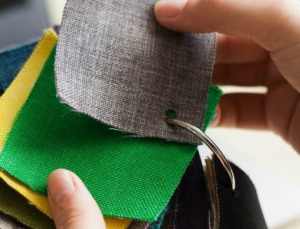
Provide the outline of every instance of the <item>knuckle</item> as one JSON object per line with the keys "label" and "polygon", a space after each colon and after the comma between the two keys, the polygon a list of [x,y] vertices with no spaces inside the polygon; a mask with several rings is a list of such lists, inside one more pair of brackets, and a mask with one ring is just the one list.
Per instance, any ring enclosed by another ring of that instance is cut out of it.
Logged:
{"label": "knuckle", "polygon": [[61,220],[56,224],[58,224],[57,227],[59,229],[70,229],[77,228],[78,222],[80,222],[83,217],[84,217],[85,213],[81,211],[79,211],[75,209],[73,210],[74,209],[70,210],[64,214],[62,215]]}
{"label": "knuckle", "polygon": [[293,41],[293,34],[297,33],[300,34],[300,18],[299,14],[300,6],[300,1],[295,6],[295,1],[291,0],[287,0],[285,1],[279,1],[271,2],[266,6],[267,8],[268,14],[265,15],[265,22],[258,28],[260,33],[263,34],[262,40],[266,45],[269,51],[274,51],[285,48],[285,47],[290,46]]}

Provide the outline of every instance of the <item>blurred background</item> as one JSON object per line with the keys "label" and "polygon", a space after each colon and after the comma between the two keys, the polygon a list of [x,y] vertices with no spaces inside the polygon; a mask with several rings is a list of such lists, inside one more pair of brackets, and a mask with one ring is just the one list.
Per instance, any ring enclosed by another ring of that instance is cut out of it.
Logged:
{"label": "blurred background", "polygon": [[[218,145],[227,157],[229,159],[243,169],[250,177],[255,184],[265,217],[270,229],[293,229],[300,228],[300,156],[293,149],[277,136],[269,132],[225,129],[219,129],[209,129],[207,133]],[[42,30],[51,26],[60,24],[65,3],[65,0],[0,0],[0,50],[13,46],[27,43],[40,38]],[[225,87],[223,89],[225,93],[231,93],[235,90],[241,90],[241,88]],[[200,147],[200,151],[205,153],[208,150],[204,147]],[[254,90],[264,90],[261,88],[255,88]]]}

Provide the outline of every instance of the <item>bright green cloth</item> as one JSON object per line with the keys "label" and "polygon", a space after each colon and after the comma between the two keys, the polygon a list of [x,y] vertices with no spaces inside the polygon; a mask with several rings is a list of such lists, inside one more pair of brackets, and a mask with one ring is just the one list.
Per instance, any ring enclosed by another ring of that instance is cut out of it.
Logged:
{"label": "bright green cloth", "polygon": [[[47,176],[54,170],[58,168],[65,168],[73,171],[81,177],[100,206],[104,216],[114,216],[149,221],[153,221],[165,207],[179,183],[184,172],[195,153],[196,146],[157,139],[134,137],[105,125],[83,114],[78,113],[68,106],[57,99],[54,78],[54,58],[55,50],[53,50],[28,100],[21,110],[9,135],[0,157],[0,167],[38,192],[45,194]],[[220,90],[213,88],[210,94],[209,104],[210,114],[214,110],[220,95]]]}

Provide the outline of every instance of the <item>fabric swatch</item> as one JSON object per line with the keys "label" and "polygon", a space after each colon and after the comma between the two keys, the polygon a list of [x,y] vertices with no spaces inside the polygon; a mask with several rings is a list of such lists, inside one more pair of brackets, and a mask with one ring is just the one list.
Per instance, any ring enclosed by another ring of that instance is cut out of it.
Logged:
{"label": "fabric swatch", "polygon": [[58,45],[56,60],[56,77],[58,94],[62,101],[68,104],[76,110],[121,130],[140,136],[162,138],[168,140],[190,143],[196,145],[201,143],[199,139],[180,128],[174,128],[165,122],[165,112],[170,109],[176,110],[178,119],[203,129],[204,120],[208,93],[214,58],[215,46],[215,34],[197,34],[173,32],[162,27],[155,20],[153,12],[155,0],[133,0],[129,2],[125,0],[114,1],[108,0],[68,0],[65,10]]}
{"label": "fabric swatch", "polygon": [[[0,149],[2,149],[8,134],[12,127],[18,113],[28,97],[36,81],[58,38],[55,32],[51,29],[45,32],[40,42],[36,46],[34,51],[20,72],[18,73],[16,78],[5,93],[0,99],[0,119],[3,120],[0,125]],[[50,217],[50,211],[46,197],[34,192],[25,185],[18,181],[2,170],[0,170],[0,178],[6,182],[11,187],[25,197],[39,209]],[[10,69],[13,73],[14,69]]]}
{"label": "fabric swatch", "polygon": [[[0,149],[2,148],[9,130],[10,130],[17,115],[23,104],[27,99],[34,84],[40,72],[57,40],[57,36],[53,30],[48,30],[38,44],[30,58],[18,75],[13,83],[5,93],[5,96],[0,98],[0,117],[5,117],[4,122],[0,123],[1,136],[0,139]],[[11,187],[22,195],[42,212],[50,217],[51,217],[50,209],[48,203],[47,197],[36,192],[31,189],[26,185],[17,180],[4,171],[0,169],[0,178],[6,182]],[[122,219],[105,218],[108,229],[124,229],[132,221],[128,220]]]}
{"label": "fabric swatch", "polygon": [[71,170],[78,174],[83,180],[100,206],[105,216],[115,216],[150,221],[155,220],[168,202],[180,180],[195,151],[195,147],[190,145],[165,141],[157,139],[139,138],[133,138],[129,135],[111,128],[85,115],[77,113],[68,106],[60,102],[56,96],[54,81],[54,50],[42,72],[28,100],[22,109],[10,133],[0,158],[0,166],[9,173],[28,185],[34,190],[46,194],[46,181],[48,174],[55,169],[63,167]]}
{"label": "fabric swatch", "polygon": [[[170,143],[159,140],[158,145],[154,139],[131,138],[126,134],[119,131],[113,130],[97,121],[74,111],[68,106],[59,102],[56,96],[53,67],[55,51],[53,51],[42,72],[28,100],[22,109],[10,133],[0,159],[1,167],[8,172],[40,193],[46,194],[46,180],[51,171],[62,167],[72,170],[81,177],[99,204],[105,216],[114,216],[153,221],[164,208],[179,182],[181,176],[194,153],[196,147],[188,145]],[[175,179],[168,175],[180,170]],[[144,191],[146,186],[148,192]],[[158,188],[154,185],[158,183]]]}
{"label": "fabric swatch", "polygon": [[[0,96],[2,95],[5,90],[6,90],[22,68],[25,62],[26,62],[36,46],[38,42],[33,42],[31,43],[3,50],[0,53]],[[60,26],[56,25],[53,28],[57,35],[59,32]]]}
{"label": "fabric swatch", "polygon": [[174,225],[179,229],[182,228],[196,229],[199,228],[209,228],[209,212],[210,206],[208,198],[208,194],[206,190],[205,176],[199,154],[200,153],[196,153],[192,161],[183,177],[179,186],[178,185],[177,207]]}
{"label": "fabric swatch", "polygon": [[216,189],[218,197],[219,213],[219,228],[225,228],[238,229],[243,228],[264,229],[268,228],[266,224],[254,185],[250,179],[247,174],[234,164],[231,162],[231,166],[235,175],[237,191],[234,194],[231,189],[231,184],[230,180],[221,163],[215,156],[213,159],[213,165],[215,173],[216,181]]}
{"label": "fabric swatch", "polygon": [[47,197],[34,191],[27,186],[16,179],[9,174],[2,170],[0,170],[0,179],[4,181],[6,184],[25,198],[44,214],[50,217],[51,217],[50,207],[49,206]]}
{"label": "fabric swatch", "polygon": [[20,46],[15,48],[6,50],[0,53],[0,87],[1,87],[3,91],[5,91],[19,72],[22,68],[24,64],[29,57],[33,51],[37,43],[38,42],[34,42],[29,44]]}
{"label": "fabric swatch", "polygon": [[[0,177],[5,183],[24,197],[33,205],[39,210],[43,213],[49,217],[51,217],[50,207],[49,206],[47,197],[38,193],[34,191],[24,184],[14,178],[10,175],[8,174],[4,171],[0,170]],[[129,224],[131,223],[131,220],[117,218],[113,218],[105,217],[104,219],[106,224],[106,228],[109,229],[126,229]],[[14,214],[11,215],[14,216]],[[1,205],[0,208],[1,210]]]}
{"label": "fabric swatch", "polygon": [[149,228],[149,223],[140,221],[132,221],[132,222],[128,227],[127,229],[145,229]]}
{"label": "fabric swatch", "polygon": [[0,228],[3,229],[30,229],[26,226],[25,226],[18,222],[16,220],[9,216],[1,212],[0,213]]}
{"label": "fabric swatch", "polygon": [[169,210],[166,215],[164,219],[160,228],[163,229],[175,229],[175,217],[177,209],[177,203],[178,190],[176,190],[172,197],[172,198],[169,203]]}
{"label": "fabric swatch", "polygon": [[31,228],[48,229],[55,228],[54,222],[45,215],[37,210],[34,206],[29,204],[27,200],[15,191],[10,188],[2,181],[0,181],[0,210],[6,214],[16,219],[23,224]]}
{"label": "fabric swatch", "polygon": [[[48,29],[45,33],[42,39],[24,66],[22,70],[18,75],[16,80],[13,81],[10,88],[8,93],[4,93],[1,97],[0,102],[0,118],[1,122],[0,129],[0,150],[1,150],[7,137],[8,132],[9,132],[18,113],[20,109],[27,99],[44,65],[45,61],[48,57],[58,38],[56,34],[52,29]],[[22,81],[22,83],[19,82]]]}

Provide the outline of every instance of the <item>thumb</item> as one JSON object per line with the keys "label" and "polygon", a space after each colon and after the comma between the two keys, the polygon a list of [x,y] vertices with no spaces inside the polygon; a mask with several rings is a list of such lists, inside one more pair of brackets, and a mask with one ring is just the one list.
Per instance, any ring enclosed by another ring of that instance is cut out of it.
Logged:
{"label": "thumb", "polygon": [[159,0],[155,6],[155,15],[158,21],[164,26],[173,30],[185,32],[216,32],[245,38],[253,41],[269,52],[278,69],[283,76],[300,92],[299,64],[300,58],[299,54],[300,50],[300,45],[299,41],[300,37],[300,0],[294,0],[226,0]]}
{"label": "thumb", "polygon": [[49,176],[48,181],[48,198],[50,207],[55,224],[58,229],[79,229],[83,228],[92,229],[105,229],[105,225],[104,220],[102,214],[95,201],[81,180],[73,173],[69,171],[60,169],[55,171]]}
{"label": "thumb", "polygon": [[288,44],[295,43],[299,44],[300,13],[299,15],[300,3],[298,0],[243,0],[163,0],[159,0],[155,6],[155,14],[158,21],[164,26],[173,30],[185,32],[217,32],[225,34],[239,36],[253,40],[269,51],[273,49],[279,49]]}

